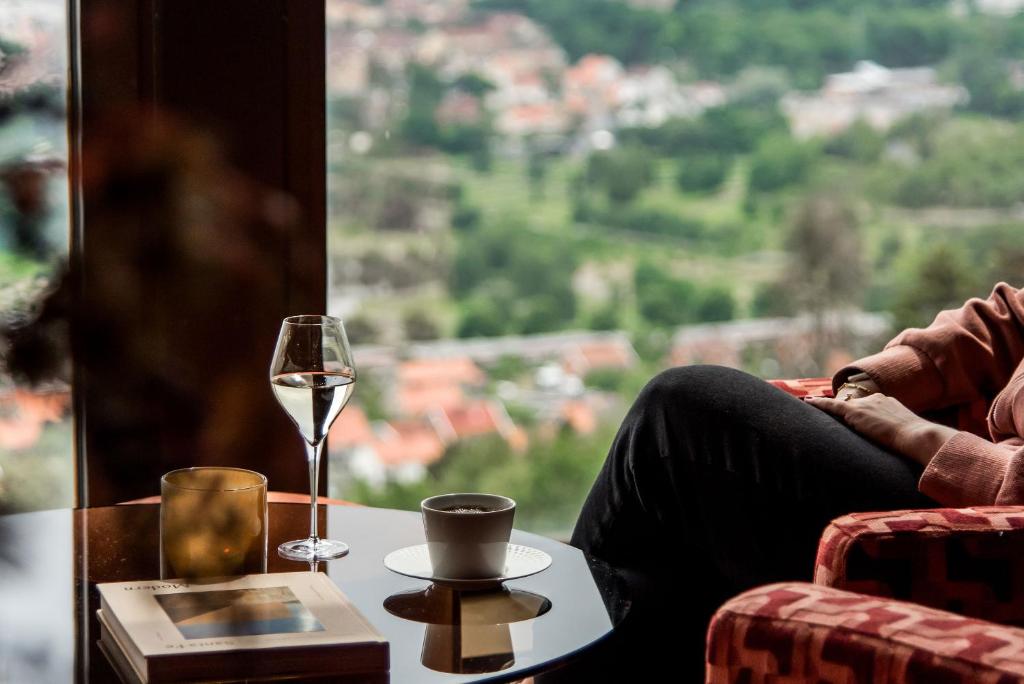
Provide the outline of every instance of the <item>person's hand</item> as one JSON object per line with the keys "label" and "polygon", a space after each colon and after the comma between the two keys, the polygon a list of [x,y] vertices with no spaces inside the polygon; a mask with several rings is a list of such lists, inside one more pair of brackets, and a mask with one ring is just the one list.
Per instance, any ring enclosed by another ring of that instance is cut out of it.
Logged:
{"label": "person's hand", "polygon": [[888,450],[909,458],[925,466],[946,441],[956,433],[954,429],[925,420],[911,411],[895,398],[878,393],[858,398],[844,399],[815,398],[807,400],[809,404],[836,416],[853,430]]}

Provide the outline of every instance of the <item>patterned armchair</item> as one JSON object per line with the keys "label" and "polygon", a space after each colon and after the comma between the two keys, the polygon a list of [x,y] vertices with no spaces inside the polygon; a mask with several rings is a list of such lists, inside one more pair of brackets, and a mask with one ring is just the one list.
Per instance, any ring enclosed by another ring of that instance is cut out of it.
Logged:
{"label": "patterned armchair", "polygon": [[[1024,507],[979,507],[963,509],[943,509],[852,514],[835,520],[823,533],[818,552],[813,583],[783,583],[756,588],[731,599],[716,612],[708,631],[706,682],[710,684],[1024,684]],[[775,384],[796,395],[827,393],[823,381],[788,381]]]}

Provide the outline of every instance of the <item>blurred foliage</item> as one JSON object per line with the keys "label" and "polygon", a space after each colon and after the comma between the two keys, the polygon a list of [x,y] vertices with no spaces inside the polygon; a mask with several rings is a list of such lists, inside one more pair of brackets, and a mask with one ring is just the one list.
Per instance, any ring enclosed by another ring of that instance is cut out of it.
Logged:
{"label": "blurred foliage", "polygon": [[480,230],[465,235],[458,245],[451,271],[451,290],[463,303],[457,334],[461,337],[492,336],[501,334],[542,332],[563,328],[575,318],[576,300],[571,278],[576,266],[576,256],[563,241],[548,241],[542,246],[535,240],[523,240],[524,226],[514,220],[482,226]]}
{"label": "blurred foliage", "polygon": [[977,120],[953,120],[917,134],[918,143],[924,151],[922,162],[897,175],[892,191],[894,201],[906,207],[923,207],[939,205],[971,207],[975,206],[1008,207],[1024,201],[1024,124]]}
{"label": "blurred foliage", "polygon": [[492,380],[499,381],[504,380],[513,381],[518,379],[529,371],[530,367],[528,363],[520,357],[512,355],[504,355],[495,362],[486,367],[487,373]]}
{"label": "blurred foliage", "polygon": [[917,258],[907,283],[902,287],[893,307],[894,320],[897,329],[927,326],[938,311],[958,307],[971,296],[984,295],[988,293],[980,291],[977,275],[963,253],[947,243],[940,243],[930,247]]}
{"label": "blurred foliage", "polygon": [[420,309],[415,309],[405,313],[402,320],[403,330],[407,339],[413,341],[421,341],[434,340],[441,337],[441,331],[439,326],[435,320],[426,312]]}
{"label": "blurred foliage", "polygon": [[644,145],[655,154],[667,156],[682,156],[688,153],[701,153],[719,155],[733,153],[746,153],[754,150],[762,139],[773,134],[788,135],[788,125],[773,101],[769,106],[760,105],[729,104],[707,109],[701,116],[694,119],[671,119],[658,127],[627,129],[621,132],[620,136],[625,144],[635,143]]}
{"label": "blurred foliage", "polygon": [[71,456],[69,446],[73,440],[73,424],[69,417],[66,421],[45,424],[38,440],[31,447],[24,449],[0,450],[0,515],[38,509],[42,507],[69,507],[75,499],[74,479],[71,475]]}
{"label": "blurred foliage", "polygon": [[885,149],[886,143],[885,136],[877,131],[861,119],[844,131],[828,140],[823,144],[823,151],[827,154],[845,158],[863,164],[872,164],[878,161]]}
{"label": "blurred foliage", "polygon": [[751,159],[748,180],[748,188],[750,192],[762,193],[775,191],[798,184],[806,180],[816,159],[817,151],[812,145],[794,140],[788,136],[779,135],[764,139],[758,147]]}
{"label": "blurred foliage", "polygon": [[567,539],[587,493],[602,464],[613,434],[608,428],[586,436],[564,431],[549,439],[533,434],[527,453],[517,454],[499,437],[488,437],[464,441],[452,447],[439,462],[430,467],[427,477],[423,481],[411,484],[391,482],[379,489],[359,481],[353,482],[346,497],[373,506],[417,510],[422,499],[435,494],[458,491],[475,491],[501,493],[517,501],[516,528]]}
{"label": "blurred foliage", "polygon": [[1024,16],[996,17],[975,14],[959,17],[950,12],[948,0],[680,0],[673,12],[659,12],[615,0],[477,0],[477,7],[517,11],[530,15],[546,27],[574,61],[589,53],[608,53],[627,64],[684,61],[693,66],[700,78],[720,78],[734,75],[753,65],[771,65],[784,69],[798,88],[817,88],[826,74],[846,70],[855,60],[870,59],[891,67],[929,65],[946,60],[967,46],[983,45],[997,57],[1015,58],[1024,46]]}
{"label": "blurred foliage", "polygon": [[651,155],[644,149],[633,146],[626,146],[608,151],[596,151],[588,158],[584,177],[588,186],[603,191],[611,205],[621,205],[632,201],[640,192],[654,181],[654,167]]}
{"label": "blurred foliage", "polygon": [[730,157],[720,154],[696,154],[686,156],[679,162],[676,178],[677,184],[681,190],[691,192],[710,193],[719,189],[727,177],[731,168],[732,161]]}
{"label": "blurred foliage", "polygon": [[736,316],[737,310],[737,304],[731,288],[723,285],[717,285],[704,289],[699,295],[695,310],[695,319],[701,322],[720,322],[732,320]]}

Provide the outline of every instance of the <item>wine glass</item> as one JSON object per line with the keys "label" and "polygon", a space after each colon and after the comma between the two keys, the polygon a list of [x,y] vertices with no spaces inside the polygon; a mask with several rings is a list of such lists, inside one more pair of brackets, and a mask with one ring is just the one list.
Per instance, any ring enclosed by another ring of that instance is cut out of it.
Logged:
{"label": "wine glass", "polygon": [[314,315],[302,315],[285,318],[282,323],[270,369],[271,386],[276,399],[297,427],[304,443],[308,462],[311,495],[310,538],[285,542],[278,547],[279,555],[294,560],[318,561],[344,556],[350,549],[344,542],[319,538],[317,527],[317,483],[323,443],[331,425],[351,396],[355,387],[356,375],[349,345],[342,321],[333,317]]}

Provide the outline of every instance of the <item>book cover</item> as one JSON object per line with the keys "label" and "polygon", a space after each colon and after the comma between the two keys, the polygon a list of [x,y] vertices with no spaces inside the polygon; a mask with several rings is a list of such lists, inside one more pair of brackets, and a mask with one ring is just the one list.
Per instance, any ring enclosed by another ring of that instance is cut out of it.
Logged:
{"label": "book cover", "polygon": [[162,581],[124,582],[97,585],[101,596],[100,618],[141,678],[150,682],[187,680],[195,677],[240,676],[258,677],[309,672],[349,673],[386,671],[388,667],[388,646],[384,637],[376,631],[326,574],[313,572],[252,575],[213,583]]}

